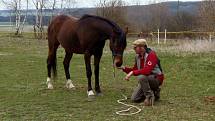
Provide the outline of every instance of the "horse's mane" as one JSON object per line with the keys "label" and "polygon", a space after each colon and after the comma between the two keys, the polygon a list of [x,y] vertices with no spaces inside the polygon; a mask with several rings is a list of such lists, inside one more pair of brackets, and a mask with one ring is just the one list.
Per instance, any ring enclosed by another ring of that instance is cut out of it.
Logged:
{"label": "horse's mane", "polygon": [[126,39],[122,39],[124,35],[124,33],[120,27],[114,22],[105,18],[98,16],[86,14],[82,16],[79,20],[82,20],[88,18],[93,18],[101,20],[106,22],[112,26],[112,27],[116,29],[114,29],[119,35],[120,39],[117,40],[119,40],[119,44],[120,43],[126,44],[126,41],[123,41]]}
{"label": "horse's mane", "polygon": [[116,29],[118,33],[119,31],[120,35],[122,32],[121,28],[114,22],[105,18],[103,18],[99,16],[97,16],[85,14],[85,15],[80,18],[80,20],[82,20],[88,18],[93,18],[102,20],[106,22]]}

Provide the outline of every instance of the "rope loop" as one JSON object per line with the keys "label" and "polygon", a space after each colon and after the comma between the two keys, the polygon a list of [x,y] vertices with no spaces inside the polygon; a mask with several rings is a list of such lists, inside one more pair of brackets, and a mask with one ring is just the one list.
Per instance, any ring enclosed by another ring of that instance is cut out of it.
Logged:
{"label": "rope loop", "polygon": [[[125,115],[129,116],[127,115],[133,115],[137,114],[141,112],[141,109],[139,107],[129,104],[125,104],[127,103],[121,102],[127,100],[127,96],[126,96],[122,94],[122,96],[125,98],[117,100],[117,103],[124,105],[128,107],[129,107],[129,108],[122,110],[116,112],[117,115],[127,116]],[[132,108],[134,108],[138,111],[130,113],[126,113],[124,112],[129,112]]]}

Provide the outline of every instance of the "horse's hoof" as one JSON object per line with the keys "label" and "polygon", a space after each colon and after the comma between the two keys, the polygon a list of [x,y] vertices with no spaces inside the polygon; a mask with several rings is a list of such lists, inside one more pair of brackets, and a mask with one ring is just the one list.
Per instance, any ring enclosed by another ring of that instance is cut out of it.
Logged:
{"label": "horse's hoof", "polygon": [[72,84],[66,84],[66,88],[69,89],[75,90],[75,86]]}
{"label": "horse's hoof", "polygon": [[70,79],[69,79],[66,84],[66,88],[71,89],[75,89],[75,87]]}
{"label": "horse's hoof", "polygon": [[48,89],[53,89],[53,85],[50,83],[48,83]]}
{"label": "horse's hoof", "polygon": [[103,93],[99,92],[100,93],[96,93],[96,96],[103,96]]}
{"label": "horse's hoof", "polygon": [[94,96],[95,95],[93,91],[91,90],[89,91],[87,91],[88,97],[90,96]]}
{"label": "horse's hoof", "polygon": [[47,77],[47,82],[46,83],[48,87],[48,89],[53,89],[53,86],[51,82],[51,78],[49,77]]}
{"label": "horse's hoof", "polygon": [[91,91],[87,91],[88,97],[88,101],[92,101],[95,100],[95,95],[93,91],[94,90],[89,90]]}

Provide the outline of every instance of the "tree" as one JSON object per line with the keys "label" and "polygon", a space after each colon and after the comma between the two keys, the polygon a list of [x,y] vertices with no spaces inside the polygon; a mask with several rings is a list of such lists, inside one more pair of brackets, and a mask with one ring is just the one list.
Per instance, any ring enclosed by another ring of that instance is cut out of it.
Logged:
{"label": "tree", "polygon": [[100,16],[107,18],[114,21],[120,25],[121,26],[126,26],[128,24],[127,21],[126,17],[127,13],[125,5],[125,2],[121,0],[100,0],[98,4],[95,6],[97,7],[96,12],[97,15]]}
{"label": "tree", "polygon": [[[26,13],[24,17],[23,21],[21,21],[22,4],[20,4],[24,1],[20,0],[2,0],[3,4],[7,6],[7,8],[8,8],[13,11],[15,18],[15,35],[20,35],[22,32],[26,21],[27,13],[28,10],[25,11]],[[28,0],[27,1],[27,7],[28,5]]]}
{"label": "tree", "polygon": [[158,29],[162,30],[163,28],[163,30],[166,29],[168,22],[167,24],[168,19],[167,21],[169,15],[169,11],[167,6],[165,4],[161,3],[156,3],[158,4],[154,4],[150,6],[152,7],[148,8],[148,14],[152,14],[151,15],[149,18],[149,19],[148,23],[147,23],[149,27],[148,28],[154,31],[156,31]]}
{"label": "tree", "polygon": [[160,1],[150,0],[148,0],[148,4],[150,5],[146,5],[144,6],[139,4],[143,4],[139,1],[137,1],[135,6],[136,7],[130,8],[136,11],[131,14],[137,17],[131,18],[128,19],[133,22],[132,26],[136,26],[136,30],[139,31],[146,33],[148,33],[152,31],[157,31],[157,29],[164,31],[164,29],[166,29],[169,23],[168,22],[170,15],[169,9],[166,4],[167,3],[156,3]]}
{"label": "tree", "polygon": [[45,7],[45,3],[49,1],[47,0],[32,0],[32,2],[33,2],[36,9],[35,22],[33,26],[34,30],[34,34],[36,38],[40,39],[43,38],[44,33],[42,32],[44,32],[43,21],[43,10]]}
{"label": "tree", "polygon": [[27,20],[28,10],[29,0],[26,0],[26,8],[25,15],[23,20],[22,25],[20,32],[22,33],[24,28],[25,23]]}
{"label": "tree", "polygon": [[215,31],[215,11],[214,13],[215,9],[215,1],[213,0],[206,0],[202,1],[199,7],[199,17],[200,29],[203,31]]}
{"label": "tree", "polygon": [[52,12],[51,16],[50,21],[52,20],[55,14],[56,4],[57,4],[57,0],[50,0],[49,2],[51,10],[52,10]]}
{"label": "tree", "polygon": [[74,8],[75,8],[77,3],[77,0],[57,0],[56,2],[56,6],[59,6],[60,10],[57,14],[70,14],[71,10],[69,9]]}
{"label": "tree", "polygon": [[140,22],[138,26],[141,27],[141,31],[144,32],[157,31],[157,29],[163,30],[163,32],[165,28],[166,29],[169,23],[168,22],[170,15],[169,9],[165,3],[156,3],[156,1],[150,1],[149,4],[151,5],[146,6],[141,9],[140,8],[137,12],[141,13],[141,15],[139,15],[143,18],[142,22]]}

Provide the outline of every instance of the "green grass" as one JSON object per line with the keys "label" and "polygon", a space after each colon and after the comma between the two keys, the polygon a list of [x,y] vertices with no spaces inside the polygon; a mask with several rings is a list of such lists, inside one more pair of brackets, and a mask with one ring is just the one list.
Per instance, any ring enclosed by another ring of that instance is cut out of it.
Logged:
{"label": "green grass", "polygon": [[[108,47],[104,48],[105,53],[102,58],[100,68],[100,78],[101,86],[104,96],[95,98],[95,101],[89,102],[87,100],[87,80],[85,74],[85,67],[82,55],[74,55],[70,66],[72,80],[73,80],[77,90],[67,90],[65,87],[65,77],[62,63],[64,56],[64,51],[61,47],[58,51],[58,77],[54,84],[54,90],[48,90],[46,86],[46,72],[47,44],[47,40],[43,40],[7,37],[1,34],[0,41],[0,120],[3,121],[13,120],[20,121],[26,120],[51,121],[61,121],[65,120],[74,121],[100,121],[104,120],[111,121],[145,121],[179,121],[195,121],[199,120],[204,121],[215,121],[215,102],[204,102],[204,96],[215,96],[215,78],[214,74],[215,70],[215,56],[214,52],[200,53],[186,53],[182,52],[176,54],[162,51],[158,52],[165,74],[165,80],[161,94],[161,100],[156,103],[154,107],[147,107],[143,108],[142,112],[136,115],[130,116],[119,116],[114,113],[117,111],[124,108],[119,104],[116,101],[122,97],[122,93],[128,96],[130,96],[137,82],[134,76],[130,81],[124,81],[123,78],[126,75],[116,69],[116,78],[113,77],[111,54]],[[131,46],[130,41],[124,59],[126,65],[133,65],[134,54],[132,51],[128,51]],[[158,46],[152,43],[153,48],[160,48],[167,45],[162,45]],[[134,104],[140,107],[142,107],[141,104]],[[130,103],[129,99],[127,102]]]}

